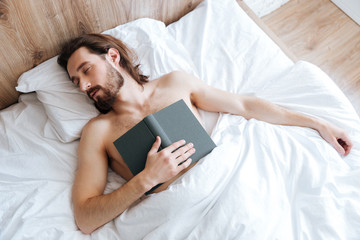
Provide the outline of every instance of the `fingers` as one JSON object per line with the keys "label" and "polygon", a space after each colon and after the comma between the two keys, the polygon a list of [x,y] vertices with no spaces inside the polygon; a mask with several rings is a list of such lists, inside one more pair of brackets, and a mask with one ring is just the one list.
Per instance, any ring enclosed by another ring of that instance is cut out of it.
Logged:
{"label": "fingers", "polygon": [[180,171],[181,171],[186,168],[189,167],[192,162],[192,160],[193,159],[189,158],[184,161],[178,164],[178,165],[180,169]]}
{"label": "fingers", "polygon": [[338,151],[339,154],[344,155],[345,155],[345,150],[342,146],[338,141],[334,140],[332,144],[334,148]]}
{"label": "fingers", "polygon": [[344,154],[345,156],[349,154],[353,145],[350,139],[346,136],[345,137],[338,139],[337,140],[338,144],[344,149]]}
{"label": "fingers", "polygon": [[184,161],[194,153],[195,151],[193,144],[194,143],[189,143],[185,145],[185,140],[181,140],[179,141],[174,143],[168,147],[168,150],[172,152],[176,159],[179,163]]}
{"label": "fingers", "polygon": [[350,139],[345,136],[346,137],[336,139],[332,142],[332,146],[338,151],[338,153],[344,156],[348,155],[350,152],[352,147],[352,143]]}
{"label": "fingers", "polygon": [[318,130],[322,138],[325,140],[335,148],[339,154],[345,156],[349,154],[351,150],[353,145],[349,137],[346,132],[342,129],[333,125],[329,122],[323,121],[320,128]]}
{"label": "fingers", "polygon": [[183,146],[179,148],[174,151],[173,151],[176,156],[176,158],[177,158],[184,154],[192,149],[194,149],[193,146],[193,144],[191,143],[187,143],[189,144],[183,145]]}
{"label": "fingers", "polygon": [[188,158],[195,153],[195,149],[193,143],[189,143],[185,145],[185,140],[180,140],[167,147],[166,150],[167,151],[171,152],[171,154],[175,164],[179,165],[183,165],[181,164],[186,161],[190,163],[185,164],[184,167],[190,164],[191,163],[191,159],[190,161],[187,161]]}
{"label": "fingers", "polygon": [[195,153],[195,148],[194,148],[192,143],[190,143],[182,147],[175,152],[177,156],[176,159],[179,165],[189,158],[191,155]]}
{"label": "fingers", "polygon": [[171,152],[173,152],[177,149],[185,144],[187,142],[184,140],[180,140],[176,142],[175,142],[166,148]]}

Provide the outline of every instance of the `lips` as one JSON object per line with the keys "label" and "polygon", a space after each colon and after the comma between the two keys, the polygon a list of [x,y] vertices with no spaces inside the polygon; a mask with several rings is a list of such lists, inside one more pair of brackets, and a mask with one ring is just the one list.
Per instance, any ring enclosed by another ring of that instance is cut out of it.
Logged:
{"label": "lips", "polygon": [[88,95],[91,99],[95,100],[95,98],[97,94],[100,89],[98,88],[93,88],[92,90],[91,88],[89,92],[88,90]]}
{"label": "lips", "polygon": [[99,90],[95,90],[90,94],[91,98],[94,98],[97,93]]}

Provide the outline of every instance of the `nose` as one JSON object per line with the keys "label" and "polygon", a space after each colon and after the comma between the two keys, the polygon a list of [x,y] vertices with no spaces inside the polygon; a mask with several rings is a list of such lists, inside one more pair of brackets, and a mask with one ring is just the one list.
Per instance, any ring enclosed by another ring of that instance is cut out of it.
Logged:
{"label": "nose", "polygon": [[88,81],[84,80],[80,80],[80,90],[86,93],[87,90],[91,88],[91,83]]}

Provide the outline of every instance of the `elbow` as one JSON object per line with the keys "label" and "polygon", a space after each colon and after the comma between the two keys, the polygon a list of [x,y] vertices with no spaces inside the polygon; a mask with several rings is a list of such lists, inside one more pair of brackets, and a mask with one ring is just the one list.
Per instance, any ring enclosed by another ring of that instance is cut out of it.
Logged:
{"label": "elbow", "polygon": [[79,228],[80,230],[83,234],[87,234],[88,235],[92,233],[95,229],[89,229],[83,228]]}
{"label": "elbow", "polygon": [[259,115],[259,110],[263,104],[263,101],[260,99],[255,97],[247,96],[246,97],[242,97],[239,104],[241,111],[240,109],[241,114],[246,120],[255,119],[260,120]]}
{"label": "elbow", "polygon": [[80,231],[84,234],[88,234],[87,235],[91,234],[94,230],[84,228],[80,228],[79,226]]}
{"label": "elbow", "polygon": [[88,223],[89,222],[83,220],[75,219],[76,224],[80,231],[84,234],[90,234],[97,229],[93,227]]}
{"label": "elbow", "polygon": [[91,217],[87,217],[83,215],[77,211],[75,211],[75,222],[80,231],[84,234],[90,234],[96,230],[97,228],[91,222]]}
{"label": "elbow", "polygon": [[237,107],[235,111],[234,110],[235,114],[239,115],[243,117],[247,120],[254,118],[252,110],[253,110],[253,105],[252,98],[248,97],[241,96],[239,99],[237,99],[236,105]]}

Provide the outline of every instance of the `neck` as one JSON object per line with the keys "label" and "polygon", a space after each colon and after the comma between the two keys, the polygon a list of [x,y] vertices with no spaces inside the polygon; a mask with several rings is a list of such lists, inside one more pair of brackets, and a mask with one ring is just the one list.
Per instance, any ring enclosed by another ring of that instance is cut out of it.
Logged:
{"label": "neck", "polygon": [[124,80],[124,84],[120,89],[112,108],[115,114],[130,113],[128,112],[135,113],[141,112],[144,108],[145,109],[152,92],[152,90],[149,84],[145,84],[141,85],[136,82],[130,75],[126,73],[122,73]]}

